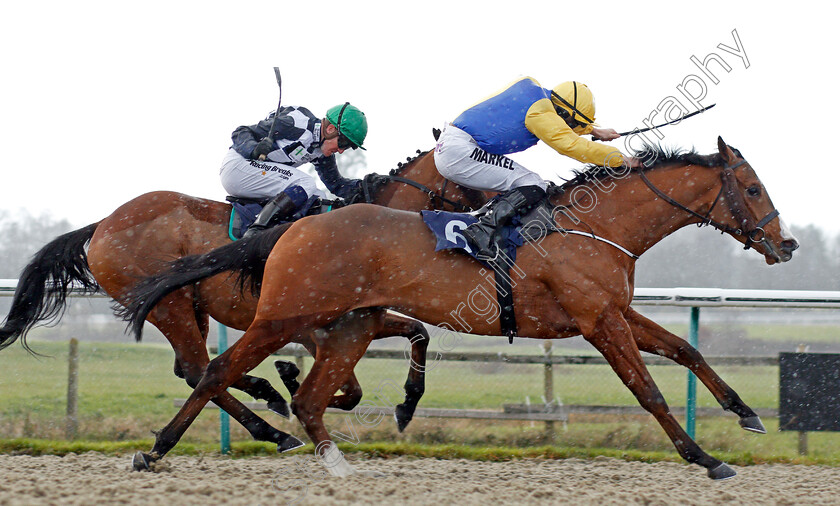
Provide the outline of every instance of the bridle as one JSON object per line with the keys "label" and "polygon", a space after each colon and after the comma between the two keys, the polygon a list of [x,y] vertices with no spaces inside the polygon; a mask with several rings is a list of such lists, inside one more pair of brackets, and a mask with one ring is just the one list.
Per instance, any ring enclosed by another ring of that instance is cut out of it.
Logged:
{"label": "bridle", "polygon": [[444,197],[446,187],[449,181],[448,179],[444,179],[444,183],[440,193],[438,193],[422,184],[404,177],[392,175],[386,176],[389,180],[402,183],[418,189],[419,190],[427,194],[433,207],[436,208],[435,202],[438,201],[442,204],[448,204],[452,206],[456,212],[466,212],[473,211],[473,209],[460,203]]}
{"label": "bridle", "polygon": [[[734,170],[747,163],[745,159],[737,163],[725,166],[721,172],[721,188],[707,213],[703,215],[674,200],[655,187],[645,174],[643,167],[637,169],[642,180],[655,194],[666,202],[700,219],[697,227],[710,226],[724,233],[728,233],[738,236],[745,236],[745,250],[749,249],[753,243],[760,243],[764,245],[765,249],[772,250],[768,243],[764,227],[779,215],[779,211],[775,208],[765,216],[757,222],[747,210],[747,206],[743,196],[738,190],[737,181],[735,177]],[[729,208],[740,227],[736,228],[716,221],[711,218],[711,214],[722,195],[729,204]]]}

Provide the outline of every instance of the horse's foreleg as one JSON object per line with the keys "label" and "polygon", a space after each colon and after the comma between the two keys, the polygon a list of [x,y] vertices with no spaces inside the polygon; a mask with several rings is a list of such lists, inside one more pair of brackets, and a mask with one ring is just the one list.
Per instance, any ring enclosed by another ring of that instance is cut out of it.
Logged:
{"label": "horse's foreleg", "polygon": [[288,403],[282,395],[273,387],[269,381],[263,378],[246,375],[230,386],[246,393],[255,399],[260,400],[266,400],[267,409],[287,419],[290,417],[290,411]]}
{"label": "horse's foreleg", "polygon": [[686,461],[700,465],[707,469],[708,476],[714,479],[730,478],[736,474],[729,466],[705,453],[685,432],[671,413],[665,400],[646,367],[636,344],[629,324],[618,310],[609,308],[600,316],[592,331],[585,334],[584,338],[599,350],[622,381],[632,392],[642,407],[653,415],[674,444],[678,452]]}
{"label": "horse's foreleg", "polygon": [[404,386],[405,392],[405,401],[401,404],[397,405],[395,409],[395,418],[398,429],[401,433],[412,419],[417,406],[425,390],[426,354],[430,339],[427,331],[422,323],[416,320],[394,314],[388,313],[385,320],[385,327],[373,339],[379,339],[392,336],[403,336],[409,340],[411,347],[411,356],[408,376]]}
{"label": "horse's foreleg", "polygon": [[[134,460],[135,469],[148,468],[149,462],[162,458],[179,440],[207,403],[211,400],[218,401],[221,407],[228,412],[228,403],[238,402],[225,390],[239,378],[255,367],[274,351],[288,343],[294,336],[293,329],[289,328],[286,332],[280,332],[282,326],[270,321],[260,320],[254,322],[242,338],[223,354],[210,362],[196,387],[185,404],[167,426],[157,433],[155,444],[150,454],[137,453]],[[303,445],[300,441],[290,435],[277,431],[280,436],[278,442],[278,451],[284,451]],[[245,412],[233,409],[232,415]]]}
{"label": "horse's foreleg", "polygon": [[364,354],[375,333],[381,328],[385,310],[372,310],[362,309],[347,313],[325,329],[325,335],[318,341],[318,353],[314,365],[292,400],[292,409],[316,447],[316,453],[331,475],[342,477],[355,473],[355,469],[346,462],[341,453],[332,441],[323,423],[323,415],[333,395],[350,377],[357,362]]}
{"label": "horse's foreleg", "polygon": [[767,433],[760,419],[752,409],[747,406],[733,389],[727,385],[707,363],[701,354],[687,342],[632,309],[628,308],[624,315],[631,328],[635,340],[640,350],[650,353],[661,355],[691,370],[707,388],[725,410],[731,411],[740,417],[739,423],[745,430],[761,433]]}

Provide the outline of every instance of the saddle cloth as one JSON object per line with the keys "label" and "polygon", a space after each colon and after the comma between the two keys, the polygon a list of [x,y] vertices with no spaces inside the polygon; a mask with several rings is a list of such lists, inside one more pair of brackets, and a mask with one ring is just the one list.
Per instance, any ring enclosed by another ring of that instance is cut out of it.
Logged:
{"label": "saddle cloth", "polygon": [[497,299],[500,311],[500,323],[502,334],[508,337],[510,344],[517,333],[517,326],[513,300],[510,270],[516,259],[516,249],[527,241],[536,240],[558,230],[554,224],[549,203],[545,199],[521,219],[515,218],[509,224],[498,231],[501,238],[501,247],[508,258],[497,258],[485,261],[476,257],[472,249],[460,231],[479,220],[473,214],[438,211],[421,211],[422,218],[437,239],[435,251],[446,249],[456,249],[465,252],[495,272]]}
{"label": "saddle cloth", "polygon": [[[529,240],[535,240],[558,230],[551,219],[551,210],[548,203],[545,199],[531,211],[521,218],[516,217],[507,225],[501,228],[499,235],[502,239],[505,253],[512,263],[516,261],[516,249]],[[421,215],[425,223],[437,238],[435,251],[447,249],[459,249],[486,265],[482,260],[476,258],[474,251],[460,231],[478,221],[478,217],[468,213],[458,213],[443,211],[421,211]]]}

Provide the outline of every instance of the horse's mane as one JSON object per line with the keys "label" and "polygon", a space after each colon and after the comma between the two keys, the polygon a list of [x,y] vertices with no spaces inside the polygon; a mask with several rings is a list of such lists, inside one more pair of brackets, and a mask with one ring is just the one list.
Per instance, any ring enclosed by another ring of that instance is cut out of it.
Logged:
{"label": "horse's mane", "polygon": [[389,175],[394,176],[398,176],[405,170],[410,166],[417,160],[429,152],[429,150],[423,151],[422,152],[419,148],[416,152],[415,156],[410,156],[406,158],[406,162],[398,162],[397,168],[389,170]]}
{"label": "horse's mane", "polygon": [[[644,149],[633,151],[632,155],[645,161],[643,171],[648,171],[665,166],[680,163],[709,167],[717,167],[726,164],[719,153],[708,155],[698,154],[694,149],[688,150],[677,147],[668,147],[645,145]],[[609,171],[603,165],[590,164],[581,170],[574,170],[575,176],[560,187],[566,189],[595,180],[601,180],[615,176],[615,170]],[[737,149],[731,148],[740,159],[741,155]]]}

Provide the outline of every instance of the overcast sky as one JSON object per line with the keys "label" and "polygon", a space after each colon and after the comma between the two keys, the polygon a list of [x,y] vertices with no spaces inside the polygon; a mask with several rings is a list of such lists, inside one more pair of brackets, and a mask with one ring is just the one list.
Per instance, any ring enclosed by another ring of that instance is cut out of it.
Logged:
{"label": "overcast sky", "polygon": [[[700,105],[718,104],[709,112],[663,129],[663,144],[714,152],[719,134],[753,165],[788,224],[814,224],[836,234],[839,172],[833,153],[833,122],[838,118],[836,56],[840,43],[836,24],[837,8],[824,3],[757,3],[751,8],[735,2],[436,2],[417,2],[157,2],[14,2],[5,4],[0,28],[4,79],[0,80],[0,137],[3,147],[0,210],[46,212],[80,226],[103,218],[121,204],[149,190],[173,190],[220,201],[225,197],[217,172],[235,126],[255,123],[276,107],[278,94],[272,67],[281,68],[284,104],[306,106],[320,117],[330,106],[349,100],[366,112],[370,126],[366,154],[370,170],[384,173],[418,149],[433,148],[432,130],[513,79],[529,74],[547,88],[569,79],[587,83],[595,94],[598,123],[621,131],[638,127],[670,96],[695,110],[677,88],[688,78],[687,91],[696,96],[706,89]],[[558,181],[580,165],[541,144],[514,158],[545,177]],[[715,52],[731,70],[711,61],[708,67],[717,84],[691,61],[692,55],[702,61]],[[741,56],[720,48],[739,49],[733,30],[741,41]]]}

